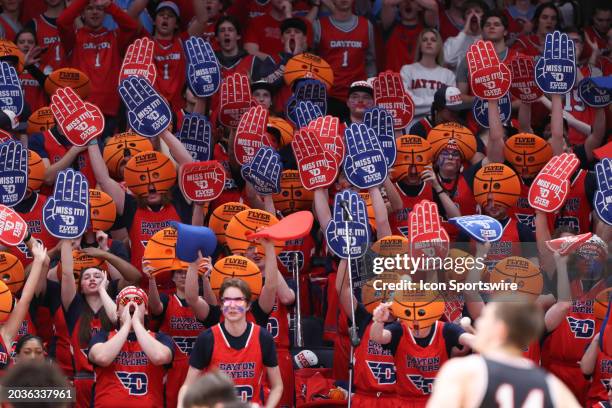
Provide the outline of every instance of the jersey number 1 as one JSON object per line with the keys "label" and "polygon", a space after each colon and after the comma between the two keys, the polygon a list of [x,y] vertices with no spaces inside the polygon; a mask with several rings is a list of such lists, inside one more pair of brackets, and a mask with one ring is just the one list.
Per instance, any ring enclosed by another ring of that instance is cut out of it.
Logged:
{"label": "jersey number 1", "polygon": [[348,67],[348,50],[344,50],[346,51],[343,51],[343,61],[341,67]]}
{"label": "jersey number 1", "polygon": [[[512,385],[506,383],[501,385],[497,390],[495,394],[495,397],[498,404],[499,408],[519,408],[519,405],[516,405],[514,398],[514,389]],[[527,395],[520,408],[540,408],[544,407],[544,392],[540,389],[532,389]]]}

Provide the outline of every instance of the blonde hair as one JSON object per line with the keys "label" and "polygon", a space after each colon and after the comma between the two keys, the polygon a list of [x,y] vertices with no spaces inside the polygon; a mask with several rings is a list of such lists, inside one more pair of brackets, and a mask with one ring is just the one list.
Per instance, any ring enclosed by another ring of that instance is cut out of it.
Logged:
{"label": "blonde hair", "polygon": [[421,49],[422,42],[423,38],[426,33],[434,33],[438,47],[438,52],[435,59],[437,64],[440,66],[444,66],[443,42],[442,38],[440,34],[436,29],[430,28],[424,28],[419,34],[417,41],[417,45],[415,57],[415,61],[420,61],[423,57]]}

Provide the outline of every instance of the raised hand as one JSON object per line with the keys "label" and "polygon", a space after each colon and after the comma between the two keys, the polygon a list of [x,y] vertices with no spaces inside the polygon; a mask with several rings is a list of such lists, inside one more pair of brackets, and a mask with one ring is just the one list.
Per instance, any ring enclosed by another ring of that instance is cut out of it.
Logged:
{"label": "raised hand", "polygon": [[534,208],[546,212],[553,212],[561,208],[567,197],[569,190],[569,179],[579,165],[579,161],[574,153],[564,153],[550,159],[548,163],[544,166],[531,185],[528,196],[529,205]]}
{"label": "raised hand", "polygon": [[576,61],[574,43],[565,33],[555,32],[547,34],[543,54],[536,64],[535,71],[535,79],[537,84],[544,93],[553,94],[564,94],[570,92],[574,86],[576,78]]}
{"label": "raised hand", "polygon": [[[489,104],[488,100],[483,99],[476,97],[473,104],[472,109],[473,114],[476,121],[481,127],[489,128]],[[502,123],[507,123],[511,117],[511,100],[508,94],[505,94],[498,102],[499,115]]]}
{"label": "raised hand", "polygon": [[543,94],[542,90],[538,86],[535,81],[535,65],[533,59],[530,57],[522,55],[518,55],[510,61],[510,67],[512,75],[512,81],[510,91],[513,96],[520,99],[524,103],[532,103],[537,101]]}
{"label": "raised hand", "polygon": [[415,205],[410,215],[410,237],[411,257],[418,257],[423,256],[445,258],[449,250],[449,237],[447,232],[441,225],[437,204],[424,200]]}
{"label": "raised hand", "polygon": [[234,140],[234,152],[236,159],[240,165],[247,163],[253,158],[261,146],[271,146],[271,142],[268,137],[266,132],[268,120],[268,111],[259,104],[249,109],[241,118]]}
{"label": "raised hand", "polygon": [[187,77],[189,82],[189,86],[196,96],[201,97],[209,97],[218,91],[221,81],[221,71],[219,63],[209,42],[200,37],[190,37],[185,43],[188,65]]}
{"label": "raised hand", "polygon": [[338,175],[339,165],[336,161],[332,152],[324,148],[316,133],[308,128],[303,128],[296,133],[292,142],[292,146],[297,163],[301,182],[306,189],[311,190],[322,187],[326,187],[332,184]]}
{"label": "raised hand", "polygon": [[393,124],[395,129],[401,129],[407,127],[414,115],[414,104],[410,96],[405,90],[399,73],[390,71],[386,71],[379,74],[377,78],[373,81],[374,95],[374,100],[376,105],[388,111],[393,118]]}
{"label": "raised hand", "polygon": [[28,178],[28,153],[21,143],[11,140],[0,145],[0,202],[5,205],[11,207],[19,203],[25,196],[27,190]]}
{"label": "raised hand", "polygon": [[28,231],[28,226],[24,220],[22,219],[20,215],[10,208],[0,204],[0,243],[1,243],[7,246],[16,246],[23,241]]}
{"label": "raised hand", "polygon": [[297,121],[298,128],[302,128],[308,126],[310,123],[318,118],[323,116],[319,106],[315,105],[310,101],[300,101],[295,109],[295,117]]}
{"label": "raised hand", "polygon": [[118,83],[120,86],[123,80],[131,76],[135,76],[145,78],[149,83],[154,84],[156,79],[156,68],[153,60],[154,48],[154,42],[146,37],[136,39],[132,44],[130,44],[124,57],[119,76],[119,81]]}
{"label": "raised hand", "polygon": [[471,45],[467,55],[467,59],[470,76],[470,83],[473,94],[483,99],[499,99],[508,92],[512,80],[512,76],[510,70],[505,64],[500,62],[493,45],[490,41],[484,41],[480,40]]}
{"label": "raised hand", "polygon": [[[341,258],[345,259],[349,258],[358,258],[364,255],[370,243],[370,231],[368,223],[368,216],[365,202],[356,192],[349,190],[345,190],[336,194],[334,201],[333,216],[326,228],[325,232],[328,245],[332,252]],[[347,218],[345,207],[350,211],[352,221]]]}
{"label": "raised hand", "polygon": [[375,107],[366,111],[364,115],[364,124],[374,130],[378,138],[379,142],[387,163],[387,167],[391,167],[395,162],[397,153],[393,120],[392,115],[382,108]]}
{"label": "raised hand", "polygon": [[71,239],[80,237],[86,230],[89,223],[89,198],[88,183],[85,177],[81,173],[69,168],[58,173],[53,195],[48,198],[43,207],[43,221],[46,229],[54,236],[61,239]]}
{"label": "raised hand", "polygon": [[157,136],[167,129],[171,122],[171,111],[169,105],[165,100],[152,86],[146,79],[138,77],[130,77],[122,81],[119,90],[120,95],[127,108],[129,125],[134,131],[142,136],[151,138]]}
{"label": "raised hand", "polygon": [[596,108],[603,108],[609,105],[612,101],[612,91],[608,88],[598,87],[591,77],[587,77],[580,82],[578,88],[580,99],[589,106]]}
{"label": "raised hand", "polygon": [[91,140],[95,138],[103,132],[105,123],[104,117],[98,107],[90,103],[84,101],[76,94],[72,88],[59,88],[51,98],[51,109],[54,117],[61,131],[72,144],[76,146],[85,146]]}
{"label": "raised hand", "polygon": [[294,125],[298,125],[296,114],[296,109],[300,101],[309,101],[318,106],[322,114],[325,115],[327,111],[327,94],[325,85],[320,81],[313,79],[304,79],[299,82],[294,89],[294,93],[287,102],[286,107],[286,116],[292,121]]}
{"label": "raised hand", "polygon": [[598,189],[595,194],[594,201],[594,206],[599,218],[607,224],[612,226],[612,160],[608,158],[604,158],[601,162],[597,163],[595,167],[598,186]]}
{"label": "raised hand", "polygon": [[220,196],[223,191],[225,183],[225,170],[222,164],[215,160],[210,161],[189,163],[181,167],[179,182],[180,187],[185,197],[192,201],[200,203],[213,200]]}
{"label": "raised hand", "polygon": [[331,152],[338,166],[342,165],[345,149],[343,137],[339,133],[339,118],[327,115],[318,118],[310,123],[307,129],[313,131],[319,139],[325,150]]}
{"label": "raised hand", "polygon": [[235,73],[225,78],[221,85],[220,106],[219,121],[225,126],[231,128],[237,128],[242,116],[252,105],[251,91],[248,77],[240,73]]}
{"label": "raised hand", "polygon": [[207,161],[211,159],[212,155],[211,143],[212,139],[212,127],[206,116],[195,113],[185,115],[182,123],[178,138],[192,157],[194,161]]}
{"label": "raised hand", "polygon": [[281,193],[280,182],[282,167],[280,155],[273,149],[267,146],[261,146],[250,162],[242,166],[241,173],[244,179],[252,184],[256,192],[261,195],[269,195]]}
{"label": "raised hand", "polygon": [[14,67],[4,61],[0,61],[0,109],[12,111],[17,116],[21,114],[24,106],[24,96],[19,77]]}
{"label": "raised hand", "polygon": [[383,183],[387,176],[388,170],[385,157],[383,153],[375,133],[373,129],[366,126],[367,125],[353,123],[350,127],[345,130],[345,135],[347,151],[343,166],[345,174],[348,180],[355,186],[362,189],[366,189]]}

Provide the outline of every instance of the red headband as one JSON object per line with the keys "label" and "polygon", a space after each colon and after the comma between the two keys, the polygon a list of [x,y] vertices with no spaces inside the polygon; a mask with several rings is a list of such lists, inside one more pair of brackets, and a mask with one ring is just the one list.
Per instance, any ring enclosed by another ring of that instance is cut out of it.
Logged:
{"label": "red headband", "polygon": [[136,286],[127,286],[121,290],[117,296],[116,301],[118,305],[122,299],[128,296],[136,296],[140,297],[144,300],[145,306],[148,306],[148,297],[146,293],[143,289],[135,287]]}

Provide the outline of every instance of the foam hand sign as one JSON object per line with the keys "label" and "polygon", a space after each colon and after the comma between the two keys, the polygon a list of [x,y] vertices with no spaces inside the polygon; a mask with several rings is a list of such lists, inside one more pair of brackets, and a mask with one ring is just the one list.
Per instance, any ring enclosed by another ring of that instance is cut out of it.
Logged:
{"label": "foam hand sign", "polygon": [[282,167],[280,155],[273,149],[267,146],[261,146],[250,162],[242,166],[241,173],[244,179],[252,184],[256,192],[261,195],[269,195],[281,193],[280,182]]}
{"label": "foam hand sign", "polygon": [[13,210],[3,205],[0,205],[0,243],[1,243],[7,246],[16,246],[23,241],[27,233],[28,228],[27,224],[20,216],[20,215]]}
{"label": "foam hand sign", "polygon": [[324,149],[332,153],[337,165],[341,166],[344,156],[345,148],[343,139],[339,132],[339,119],[329,115],[320,117],[310,123],[307,129],[314,132],[319,139]]}
{"label": "foam hand sign", "polygon": [[153,137],[157,136],[167,129],[171,122],[171,111],[169,105],[162,96],[157,93],[157,92],[146,79],[138,77],[130,77],[122,81],[119,90],[120,95],[127,108],[129,126],[137,133],[144,137]]}
{"label": "foam hand sign", "polygon": [[436,204],[426,200],[417,203],[410,214],[410,243],[411,257],[434,257],[445,258],[449,250],[449,237],[447,232],[441,225],[438,209]]}
{"label": "foam hand sign", "polygon": [[308,126],[312,121],[318,118],[323,116],[322,112],[318,106],[309,101],[300,101],[295,109],[295,115],[297,122],[298,127],[301,128]]}
{"label": "foam hand sign", "polygon": [[81,99],[72,88],[59,88],[51,98],[51,109],[54,117],[61,131],[72,144],[76,146],[83,146],[103,132],[105,123],[104,117],[98,107]]}
{"label": "foam hand sign", "polygon": [[473,238],[481,242],[494,242],[499,240],[503,233],[502,225],[499,221],[489,216],[483,215],[469,215],[467,216],[455,217],[448,220],[459,227]]}
{"label": "foam hand sign", "polygon": [[221,81],[221,71],[219,63],[209,42],[205,41],[202,37],[190,37],[185,43],[186,51],[188,62],[187,78],[189,82],[189,86],[196,96],[201,97],[209,97],[218,91]]}
{"label": "foam hand sign", "polygon": [[248,77],[240,73],[235,73],[224,79],[221,86],[220,97],[220,106],[219,121],[225,126],[231,128],[237,128],[242,116],[252,105],[251,91]]}
{"label": "foam hand sign", "polygon": [[546,212],[553,212],[559,209],[564,203],[569,191],[569,179],[579,165],[579,161],[573,153],[564,153],[560,155],[552,157],[546,165],[542,169],[533,182],[529,190],[528,199],[529,205],[534,208]]}
{"label": "foam hand sign", "polygon": [[333,183],[338,175],[339,166],[332,152],[324,148],[321,142],[314,131],[307,129],[301,129],[295,135],[291,143],[297,163],[300,179],[304,187],[309,190],[313,190],[317,188],[327,187]]}
{"label": "foam hand sign", "polygon": [[467,54],[467,59],[470,77],[470,84],[473,94],[483,99],[499,99],[505,95],[509,90],[512,79],[512,75],[510,70],[504,63],[500,62],[492,42],[480,40],[471,45]]}
{"label": "foam hand sign", "polygon": [[220,196],[224,188],[225,182],[225,170],[222,164],[215,160],[210,161],[197,162],[181,165],[179,183],[181,190],[186,198],[192,201],[200,203],[213,200]]}
{"label": "foam hand sign", "polygon": [[555,30],[555,32],[547,34],[544,49],[544,53],[538,61],[535,68],[535,79],[537,84],[544,93],[553,94],[564,94],[570,92],[575,83],[576,77],[575,49],[573,41],[564,33]]}
{"label": "foam hand sign", "polygon": [[212,155],[211,140],[212,142],[212,130],[211,125],[207,119],[206,116],[195,113],[191,114],[185,115],[181,126],[180,132],[178,136],[182,144],[191,155],[194,161],[206,161],[211,159]]}
{"label": "foam hand sign", "polygon": [[510,67],[512,74],[512,81],[510,91],[513,96],[520,99],[521,102],[526,103],[532,103],[538,100],[543,94],[542,90],[538,86],[535,81],[535,65],[533,59],[530,57],[522,55],[518,55],[510,61]]}
{"label": "foam hand sign", "polygon": [[385,110],[381,108],[375,107],[366,111],[364,115],[364,124],[374,130],[378,138],[380,146],[386,159],[387,167],[391,167],[395,162],[397,153],[393,123],[393,117]]}
{"label": "foam hand sign", "polygon": [[547,241],[545,241],[546,246],[553,252],[557,252],[563,256],[571,254],[585,242],[591,238],[593,234],[590,231],[589,233],[577,235],[570,235]]}
{"label": "foam hand sign", "polygon": [[286,116],[292,121],[294,125],[298,125],[296,113],[296,109],[300,101],[309,101],[318,106],[323,116],[327,111],[327,94],[325,85],[320,81],[313,79],[306,79],[300,81],[295,87],[293,95],[288,100],[286,104]]}
{"label": "foam hand sign", "polygon": [[[473,104],[472,111],[475,119],[480,126],[485,128],[489,128],[489,114],[488,110],[489,104],[488,100],[482,99],[476,97]],[[507,94],[498,100],[498,106],[501,123],[503,124],[507,123],[511,117],[511,100],[508,94]]]}
{"label": "foam hand sign", "polygon": [[119,76],[119,81],[118,83],[120,86],[123,80],[131,76],[141,77],[146,79],[149,83],[154,84],[156,79],[156,68],[153,60],[154,48],[154,42],[146,37],[143,37],[135,40],[128,48],[124,57]]}
{"label": "foam hand sign", "polygon": [[[333,216],[327,226],[325,231],[327,243],[330,249],[334,254],[343,259],[354,258],[359,258],[365,254],[370,243],[370,234],[367,211],[365,202],[356,192],[349,190],[345,190],[336,194],[334,201]],[[351,220],[346,212],[347,210],[350,212]]]}
{"label": "foam hand sign", "polygon": [[359,188],[365,189],[382,184],[387,176],[388,170],[386,160],[375,133],[373,129],[363,124],[353,123],[350,127],[345,130],[345,136],[347,151],[343,167],[346,176],[350,183]]}
{"label": "foam hand sign", "polygon": [[14,140],[12,136],[7,132],[1,129],[0,130],[0,144],[13,140]]}
{"label": "foam hand sign", "polygon": [[414,115],[414,104],[410,96],[405,90],[399,73],[390,71],[386,71],[379,74],[377,78],[373,80],[374,96],[374,101],[376,105],[384,109],[390,113],[393,119],[393,124],[395,129],[401,129],[406,127],[411,121]]}
{"label": "foam hand sign", "polygon": [[43,221],[46,229],[54,236],[60,239],[71,239],[79,237],[85,232],[89,223],[90,212],[89,207],[89,189],[87,180],[81,173],[69,168],[58,173],[53,194],[46,201],[43,208]]}
{"label": "foam hand sign", "polygon": [[594,206],[599,218],[607,224],[612,226],[612,160],[609,158],[603,158],[595,167],[598,189],[595,194],[594,201]]}
{"label": "foam hand sign", "polygon": [[28,153],[21,143],[12,140],[0,145],[0,202],[4,205],[11,207],[19,203],[25,196],[27,190],[28,178]]}
{"label": "foam hand sign", "polygon": [[584,78],[579,84],[578,88],[580,99],[589,106],[596,108],[602,108],[608,106],[612,100],[612,90],[608,88],[599,88],[596,83],[589,78]]}
{"label": "foam hand sign", "polygon": [[4,61],[0,61],[0,109],[4,110],[8,110],[12,112],[17,116],[21,114],[24,106],[24,96],[19,77],[14,67]]}
{"label": "foam hand sign", "polygon": [[237,160],[240,165],[250,162],[257,152],[263,146],[271,146],[271,142],[268,137],[266,132],[268,119],[268,111],[260,105],[258,105],[249,109],[241,118],[234,141],[234,152]]}

